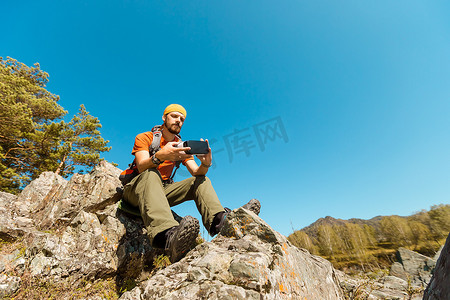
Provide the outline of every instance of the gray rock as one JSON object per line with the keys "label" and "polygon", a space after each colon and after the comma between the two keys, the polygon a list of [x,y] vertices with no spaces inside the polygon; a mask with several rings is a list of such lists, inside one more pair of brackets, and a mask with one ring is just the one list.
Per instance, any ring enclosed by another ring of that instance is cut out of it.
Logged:
{"label": "gray rock", "polygon": [[0,255],[0,273],[6,272],[5,273],[7,274],[16,273],[16,275],[22,275],[25,269],[26,265],[26,261],[24,257],[23,258],[23,254],[20,250],[16,249],[12,253]]}
{"label": "gray rock", "polygon": [[66,224],[77,215],[79,211],[93,212],[101,210],[112,204],[116,203],[120,199],[122,194],[119,188],[121,184],[118,178],[120,170],[109,163],[102,161],[91,173],[82,175],[78,174],[74,174],[68,183],[63,187],[58,188],[54,193],[50,193],[41,201],[41,205],[36,209],[36,213],[33,218],[40,229],[49,229],[59,224]]}
{"label": "gray rock", "polygon": [[394,276],[387,276],[383,273],[366,275],[362,277],[352,277],[340,271],[336,271],[340,285],[343,289],[346,295],[346,299],[401,299],[406,299],[417,300],[422,298],[421,293],[413,293],[410,290],[410,296],[407,291],[408,287],[408,283],[402,279]]}
{"label": "gray rock", "polygon": [[383,286],[390,289],[399,290],[406,290],[408,283],[404,280],[400,278],[393,276],[385,276],[383,279]]}
{"label": "gray rock", "polygon": [[251,199],[248,203],[242,206],[242,208],[246,209],[251,211],[257,215],[259,215],[261,207],[261,203],[256,199]]}
{"label": "gray rock", "polygon": [[[16,202],[17,196],[8,193],[2,192],[0,192],[0,219],[3,220],[11,220],[13,216],[12,210],[11,208],[12,204]],[[6,225],[5,223],[7,222],[3,221],[1,222],[0,223],[0,229],[1,231],[1,227]]]}
{"label": "gray rock", "polygon": [[16,240],[30,230],[33,225],[33,223],[31,219],[25,217],[21,217],[22,213],[20,210],[21,205],[18,205],[19,201],[17,196],[8,193],[0,192],[0,238],[5,241],[12,242]]}
{"label": "gray rock", "polygon": [[[184,259],[159,271],[152,270],[154,256],[162,253],[151,248],[141,218],[129,215],[117,209],[117,202],[121,197],[119,176],[120,170],[106,162],[102,162],[91,173],[83,175],[75,174],[68,182],[53,173],[45,173],[35,180],[17,197],[6,193],[0,194],[0,234],[15,242],[19,236],[24,238],[20,242],[26,249],[24,256],[11,253],[0,256],[0,269],[19,275],[24,273],[43,281],[59,282],[65,280],[76,282],[114,277],[119,288],[124,280],[133,279],[140,283],[136,288],[123,294],[121,299],[302,299],[344,299],[337,273],[329,262],[291,245],[284,236],[275,231],[257,215],[261,207],[259,201],[253,200],[246,206],[235,210],[227,217],[221,233],[211,242],[204,242],[188,253]],[[393,294],[392,283],[377,283],[378,291],[384,295]],[[8,280],[8,293],[13,293],[18,281]],[[90,299],[98,299],[94,294]]]}
{"label": "gray rock", "polygon": [[33,276],[50,277],[55,281],[69,276],[86,279],[103,278],[114,276],[126,278],[138,278],[152,263],[154,256],[158,254],[156,250],[152,249],[143,228],[142,220],[131,218],[117,210],[117,204],[113,204],[113,208],[107,207],[103,212],[99,212],[100,219],[97,214],[81,211],[76,215],[68,225],[57,232],[42,232],[36,231],[28,234],[25,242],[27,250],[26,257],[30,263],[30,271]]}
{"label": "gray rock", "polygon": [[436,262],[439,258],[444,247],[444,246],[445,245],[441,246],[439,250],[438,250],[433,258]]}
{"label": "gray rock", "polygon": [[[12,203],[16,201],[17,197],[17,196],[12,194],[0,191],[0,203]],[[2,206],[3,208],[3,205]]]}
{"label": "gray rock", "polygon": [[21,282],[21,278],[16,276],[9,276],[5,274],[0,274],[0,298],[7,296],[12,294],[19,289]]}
{"label": "gray rock", "polygon": [[34,226],[37,212],[44,206],[51,197],[66,185],[67,181],[60,176],[50,172],[43,172],[38,178],[34,180],[17,196],[12,195],[5,193],[0,193],[0,214],[1,218],[0,225],[0,238],[10,242],[14,241],[28,233],[34,230]]}
{"label": "gray rock", "polygon": [[120,299],[125,300],[132,300],[141,299],[141,290],[138,288],[136,288],[132,290],[124,293],[122,295],[120,298]]}
{"label": "gray rock", "polygon": [[391,275],[404,279],[406,281],[410,280],[412,285],[416,287],[425,287],[431,279],[431,275],[436,263],[436,261],[431,258],[425,256],[413,251],[403,248],[399,248],[397,252],[397,257],[399,261],[393,264],[390,271]]}
{"label": "gray rock", "polygon": [[438,259],[434,272],[433,276],[424,293],[424,300],[446,300],[450,299],[450,233],[449,235]]}
{"label": "gray rock", "polygon": [[372,299],[384,299],[388,300],[407,299],[407,293],[403,292],[394,292],[389,290],[375,289],[376,290],[372,290],[369,297],[367,298]]}
{"label": "gray rock", "polygon": [[336,277],[335,271],[328,261],[292,246],[285,237],[275,231],[254,213],[243,208],[239,208],[230,213],[220,235],[211,242],[205,242],[195,248],[182,260],[159,271],[148,280],[143,282],[130,292],[124,294],[120,299],[131,299],[133,295],[140,295],[141,299],[304,299],[343,299],[343,295]]}
{"label": "gray rock", "polygon": [[27,262],[25,258],[23,257],[18,257],[14,262],[13,266],[16,273],[16,274],[20,276],[23,275],[24,271],[25,271]]}
{"label": "gray rock", "polygon": [[117,231],[105,230],[95,214],[81,211],[63,231],[58,234],[36,232],[30,235],[27,240],[28,256],[31,260],[30,269],[33,275],[48,276],[52,276],[56,278],[64,277],[76,272],[78,276],[86,278],[93,278],[105,276],[111,276],[116,273],[118,264],[117,254],[116,254],[119,242],[119,236],[124,234],[125,230],[116,223],[114,229]]}
{"label": "gray rock", "polygon": [[67,180],[60,176],[52,172],[43,172],[38,178],[34,180],[26,187],[23,190],[20,194],[15,204],[17,214],[20,216],[28,217],[35,212],[40,209],[42,205],[46,202],[46,198],[50,198],[59,190],[65,187]]}

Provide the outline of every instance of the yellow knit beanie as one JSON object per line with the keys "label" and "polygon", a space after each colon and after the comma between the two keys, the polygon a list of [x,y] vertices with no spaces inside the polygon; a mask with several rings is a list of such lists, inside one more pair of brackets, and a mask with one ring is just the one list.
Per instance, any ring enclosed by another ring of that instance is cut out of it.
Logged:
{"label": "yellow knit beanie", "polygon": [[185,118],[187,116],[186,111],[184,107],[178,104],[171,104],[165,108],[163,116],[171,112],[179,112],[183,114]]}

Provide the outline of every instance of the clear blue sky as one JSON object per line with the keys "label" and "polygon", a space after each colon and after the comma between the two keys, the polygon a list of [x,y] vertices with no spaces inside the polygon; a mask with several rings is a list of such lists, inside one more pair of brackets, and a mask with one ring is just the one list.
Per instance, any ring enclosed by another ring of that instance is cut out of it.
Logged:
{"label": "clear blue sky", "polygon": [[[328,215],[338,218],[371,218],[378,215],[407,215],[435,204],[450,202],[450,18],[450,4],[446,1],[202,1],[99,0],[28,1],[2,2],[0,56],[9,56],[30,65],[38,61],[50,75],[49,90],[61,97],[60,104],[73,116],[81,103],[103,123],[102,134],[113,148],[103,156],[124,169],[132,159],[130,152],[136,135],[160,123],[163,110],[169,103],[180,103],[186,107],[188,114],[182,133],[184,139],[215,138],[212,146],[216,165],[209,175],[223,204],[231,208],[239,207],[255,196],[262,202],[261,216],[275,229],[286,235],[315,221]],[[179,214],[199,216],[192,202],[175,209]]]}

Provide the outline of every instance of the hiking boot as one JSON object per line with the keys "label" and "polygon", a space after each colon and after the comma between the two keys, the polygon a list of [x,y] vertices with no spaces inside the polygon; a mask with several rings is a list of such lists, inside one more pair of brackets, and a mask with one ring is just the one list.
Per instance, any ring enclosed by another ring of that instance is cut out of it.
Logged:
{"label": "hiking boot", "polygon": [[172,264],[180,260],[191,250],[196,247],[196,240],[198,236],[199,232],[199,224],[198,220],[191,216],[185,216],[181,221],[179,225],[171,228],[165,233],[166,241],[165,246],[165,250]]}
{"label": "hiking boot", "polygon": [[[228,215],[231,211],[230,209],[225,207],[223,212],[217,213],[214,218],[210,229],[210,235],[213,236],[219,233],[220,233],[221,230],[225,222],[225,220]],[[257,215],[259,215],[261,207],[260,201],[256,199],[251,199],[248,203],[242,206],[242,208],[246,209],[251,211]]]}
{"label": "hiking boot", "polygon": [[219,233],[225,222],[225,220],[227,216],[231,211],[229,208],[225,207],[223,212],[220,212],[216,214],[211,225],[210,231],[210,235],[213,236]]}
{"label": "hiking boot", "polygon": [[257,215],[259,215],[261,207],[261,204],[259,200],[255,199],[251,199],[248,203],[242,206],[242,208],[249,210],[253,212]]}

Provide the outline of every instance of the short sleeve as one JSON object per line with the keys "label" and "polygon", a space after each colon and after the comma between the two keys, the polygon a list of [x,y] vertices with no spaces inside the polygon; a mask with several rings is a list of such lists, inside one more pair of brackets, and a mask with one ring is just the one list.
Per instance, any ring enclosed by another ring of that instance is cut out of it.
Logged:
{"label": "short sleeve", "polygon": [[132,154],[133,155],[137,152],[144,150],[148,151],[152,142],[153,138],[153,134],[152,136],[151,132],[146,132],[144,133],[138,134],[135,139],[135,142],[133,147]]}
{"label": "short sleeve", "polygon": [[192,155],[191,157],[184,160],[182,162],[183,165],[186,165],[186,162],[190,160],[194,160],[194,158]]}

